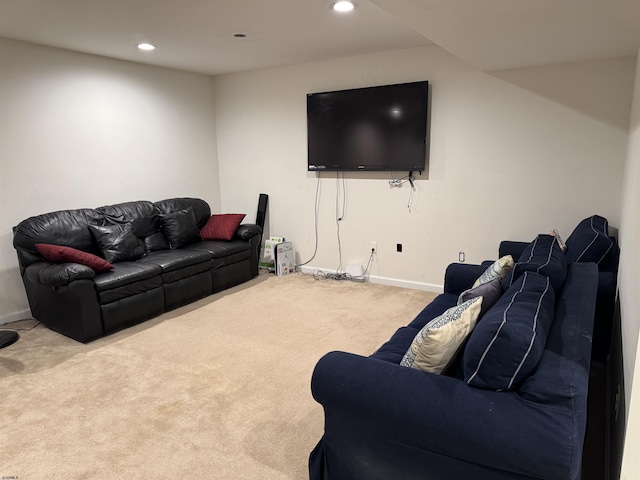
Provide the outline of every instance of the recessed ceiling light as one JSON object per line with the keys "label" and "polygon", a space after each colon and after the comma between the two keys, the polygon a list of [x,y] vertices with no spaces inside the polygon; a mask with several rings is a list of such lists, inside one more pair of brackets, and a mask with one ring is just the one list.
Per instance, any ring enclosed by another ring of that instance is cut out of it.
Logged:
{"label": "recessed ceiling light", "polygon": [[139,43],[141,44],[137,44],[137,48],[141,50],[147,51],[151,51],[156,49],[156,46],[148,43]]}
{"label": "recessed ceiling light", "polygon": [[355,8],[355,4],[353,2],[349,1],[338,1],[332,5],[333,10],[340,12],[347,12],[351,11]]}

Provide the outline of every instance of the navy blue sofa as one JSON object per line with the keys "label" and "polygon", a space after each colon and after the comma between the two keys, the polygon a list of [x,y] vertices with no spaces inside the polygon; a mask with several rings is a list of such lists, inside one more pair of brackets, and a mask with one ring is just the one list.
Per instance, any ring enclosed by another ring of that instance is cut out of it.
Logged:
{"label": "navy blue sofa", "polygon": [[[556,281],[550,325],[539,359],[528,375],[517,382],[513,388],[502,391],[469,385],[465,373],[465,357],[473,336],[493,309],[503,309],[509,290],[481,317],[456,362],[439,375],[399,365],[421,327],[458,303],[458,298],[486,269],[487,265],[451,264],[445,272],[444,293],[435,298],[411,323],[401,328],[370,357],[335,351],[327,354],[319,360],[312,377],[311,386],[313,396],[325,409],[325,429],[323,437],[310,455],[309,464],[310,480],[334,480],[445,479],[449,480],[546,479],[581,479],[582,454],[587,420],[587,400],[594,322],[599,285],[598,263],[591,261],[568,261],[555,251],[553,255],[563,261],[561,282]],[[513,276],[518,265],[528,267],[521,256],[517,261]]]}

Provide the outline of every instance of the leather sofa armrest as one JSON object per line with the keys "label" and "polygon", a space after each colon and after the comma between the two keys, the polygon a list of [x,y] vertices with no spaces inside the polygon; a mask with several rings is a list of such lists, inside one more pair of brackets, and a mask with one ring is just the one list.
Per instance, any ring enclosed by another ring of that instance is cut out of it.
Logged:
{"label": "leather sofa armrest", "polygon": [[483,265],[456,263],[452,263],[446,269],[445,274],[444,293],[448,293],[457,295],[472,287],[475,280],[479,278],[486,269],[487,267]]}
{"label": "leather sofa armrest", "polygon": [[92,279],[95,275],[95,271],[87,266],[75,263],[67,263],[57,264],[46,262],[37,262],[28,266],[25,271],[25,277],[31,282],[37,284],[54,287],[58,286],[67,285],[75,280],[84,279]]}
{"label": "leather sofa armrest", "polygon": [[253,237],[257,235],[262,235],[262,230],[259,225],[253,224],[241,224],[236,231],[235,236],[239,238],[244,240],[248,240]]}

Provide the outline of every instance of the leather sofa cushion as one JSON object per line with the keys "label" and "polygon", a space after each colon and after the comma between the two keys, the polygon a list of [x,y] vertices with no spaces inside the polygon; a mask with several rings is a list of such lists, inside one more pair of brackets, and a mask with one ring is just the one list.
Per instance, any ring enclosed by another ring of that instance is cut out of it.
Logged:
{"label": "leather sofa cushion", "polygon": [[207,240],[196,243],[186,246],[183,250],[198,251],[207,251],[212,258],[218,258],[246,251],[250,252],[250,245],[248,242],[240,240],[225,241],[217,240]]}
{"label": "leather sofa cushion", "polygon": [[158,213],[163,214],[172,213],[190,208],[192,209],[197,225],[199,229],[203,228],[206,224],[211,215],[210,207],[204,200],[196,198],[174,198],[155,202],[154,205]]}
{"label": "leather sofa cushion", "polygon": [[155,276],[117,287],[107,290],[98,292],[99,302],[102,306],[103,305],[126,298],[161,287],[163,281],[161,275],[155,275]]}
{"label": "leather sofa cushion", "polygon": [[142,259],[131,262],[119,262],[114,265],[114,269],[110,271],[98,274],[93,279],[95,283],[97,291],[100,292],[148,279],[152,277],[161,275],[162,269],[159,265],[143,262]]}
{"label": "leather sofa cushion", "polygon": [[250,253],[251,252],[247,251],[240,252],[221,257],[213,258],[212,261],[212,268],[215,270],[227,266],[241,262],[250,258]]}
{"label": "leather sofa cushion", "polygon": [[205,262],[209,262],[210,266],[211,255],[206,251],[187,249],[180,249],[178,250],[167,250],[152,252],[137,262],[146,265],[154,265],[159,267],[163,273],[169,272]]}
{"label": "leather sofa cushion", "polygon": [[129,202],[112,205],[104,206],[94,209],[97,213],[105,217],[108,223],[120,223],[122,224],[131,222],[135,219],[144,217],[148,217],[156,214],[155,208],[152,202],[146,201],[132,201],[134,202]]}
{"label": "leather sofa cushion", "polygon": [[161,230],[162,225],[159,216],[154,213],[153,215],[137,218],[132,221],[132,225],[134,233],[143,243],[146,252],[169,249],[170,246],[167,238]]}
{"label": "leather sofa cushion", "polygon": [[162,278],[164,285],[171,283],[194,276],[200,273],[207,272],[211,271],[211,262],[207,261],[198,264],[187,266],[183,268],[178,269],[163,273]]}
{"label": "leather sofa cushion", "polygon": [[171,249],[180,249],[192,243],[201,241],[199,230],[192,210],[190,207],[186,209],[171,213],[161,214],[159,215],[163,231],[167,238]]}
{"label": "leather sofa cushion", "polygon": [[133,232],[132,226],[129,222],[128,224],[117,224],[101,226],[92,225],[88,226],[92,234],[95,238],[105,259],[111,263],[140,259],[144,254],[144,249],[143,245],[138,239]]}

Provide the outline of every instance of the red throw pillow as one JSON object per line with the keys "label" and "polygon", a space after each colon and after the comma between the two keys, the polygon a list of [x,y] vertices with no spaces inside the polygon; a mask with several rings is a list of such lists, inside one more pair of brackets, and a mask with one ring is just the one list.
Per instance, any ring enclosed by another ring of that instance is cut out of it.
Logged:
{"label": "red throw pillow", "polygon": [[113,269],[113,265],[105,260],[97,256],[71,247],[56,245],[39,243],[34,246],[42,256],[48,261],[55,263],[64,263],[68,262],[81,264],[89,267],[98,272],[107,271]]}
{"label": "red throw pillow", "polygon": [[233,237],[238,227],[246,215],[247,214],[215,214],[210,217],[207,223],[199,233],[203,240],[231,240]]}

